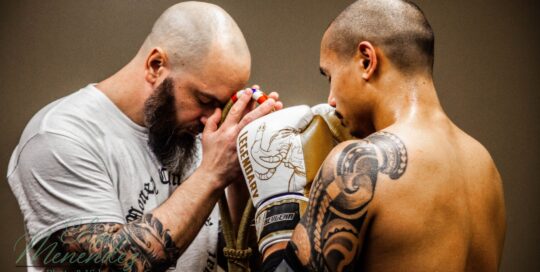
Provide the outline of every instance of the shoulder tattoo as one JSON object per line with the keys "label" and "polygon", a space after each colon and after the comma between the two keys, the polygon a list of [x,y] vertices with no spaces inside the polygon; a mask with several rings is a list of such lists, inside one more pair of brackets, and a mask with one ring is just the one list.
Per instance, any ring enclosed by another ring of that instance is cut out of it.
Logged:
{"label": "shoulder tattoo", "polygon": [[386,175],[393,180],[399,179],[404,173],[407,167],[407,151],[403,142],[394,134],[387,132],[377,132],[363,140],[357,141],[346,146],[339,155],[336,162],[323,164],[313,184],[308,209],[297,229],[299,238],[304,241],[310,241],[300,248],[292,242],[291,246],[295,249],[301,263],[307,268],[318,271],[353,271],[355,261],[360,251],[360,232],[367,216],[368,207],[374,196],[379,173]]}

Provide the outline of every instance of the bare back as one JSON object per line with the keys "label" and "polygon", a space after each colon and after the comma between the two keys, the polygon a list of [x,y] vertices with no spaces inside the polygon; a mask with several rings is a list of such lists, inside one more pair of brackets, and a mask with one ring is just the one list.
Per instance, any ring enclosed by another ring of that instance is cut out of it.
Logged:
{"label": "bare back", "polygon": [[505,232],[504,199],[500,177],[489,154],[482,145],[460,130],[446,118],[434,122],[396,124],[363,140],[345,142],[335,148],[325,162],[313,186],[308,211],[295,231],[293,242],[299,259],[302,264],[317,270],[348,271],[497,271],[500,262]]}
{"label": "bare back", "polygon": [[408,166],[405,174],[398,180],[380,179],[370,208],[373,213],[363,249],[363,263],[368,270],[382,271],[397,268],[401,270],[450,271],[494,271],[498,269],[502,250],[505,230],[504,201],[500,177],[489,154],[482,145],[449,122],[439,126],[419,127],[410,126],[392,127],[387,130],[392,132],[404,142],[408,153]]}

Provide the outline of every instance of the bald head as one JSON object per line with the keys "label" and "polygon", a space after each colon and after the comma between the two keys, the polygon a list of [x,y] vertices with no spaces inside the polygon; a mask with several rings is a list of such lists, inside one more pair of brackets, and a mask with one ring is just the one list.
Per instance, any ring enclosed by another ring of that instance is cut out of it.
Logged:
{"label": "bald head", "polygon": [[145,55],[154,47],[161,47],[166,53],[172,69],[191,70],[203,67],[207,56],[212,52],[218,52],[233,59],[250,59],[249,49],[241,31],[238,26],[229,14],[221,8],[213,4],[191,1],[189,2],[183,2],[170,7],[158,18],[143,45],[139,53]]}
{"label": "bald head", "polygon": [[390,61],[401,71],[405,73],[420,71],[427,71],[431,74],[433,67],[434,43],[434,37],[432,29],[422,11],[412,2],[405,0],[358,0],[352,4],[333,21],[326,33],[322,47],[334,51],[339,57],[350,58],[357,53],[359,43],[363,41],[369,41],[375,46],[381,48]]}

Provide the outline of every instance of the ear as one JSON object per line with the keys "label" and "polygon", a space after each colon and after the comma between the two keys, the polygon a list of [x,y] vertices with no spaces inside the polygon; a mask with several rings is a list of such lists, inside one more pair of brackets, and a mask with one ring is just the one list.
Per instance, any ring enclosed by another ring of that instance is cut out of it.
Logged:
{"label": "ear", "polygon": [[362,41],[358,46],[357,51],[357,55],[358,55],[362,72],[362,78],[367,81],[371,78],[378,67],[377,55],[374,47],[371,43],[366,41]]}
{"label": "ear", "polygon": [[157,81],[160,76],[165,75],[168,71],[167,67],[169,66],[168,59],[166,54],[162,48],[156,47],[151,50],[145,62],[145,78],[149,83],[153,84]]}

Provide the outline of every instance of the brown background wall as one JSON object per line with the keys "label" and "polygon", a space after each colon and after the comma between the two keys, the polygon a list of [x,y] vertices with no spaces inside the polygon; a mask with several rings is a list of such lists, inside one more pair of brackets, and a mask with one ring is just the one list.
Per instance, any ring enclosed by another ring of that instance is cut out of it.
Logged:
{"label": "brown background wall", "polygon": [[[540,271],[540,185],[538,181],[539,159],[539,92],[540,78],[537,66],[540,62],[538,21],[535,17],[539,9],[535,1],[518,1],[424,0],[416,2],[423,8],[436,33],[436,52],[435,79],[441,100],[449,116],[466,131],[486,145],[491,152],[504,179],[508,218],[508,227],[502,271]],[[0,126],[1,130],[0,173],[5,174],[9,157],[26,123],[36,111],[49,102],[76,90],[90,82],[102,80],[128,62],[135,53],[157,16],[174,1],[25,0],[0,3]],[[328,23],[352,1],[264,0],[217,0],[211,1],[225,8],[237,21],[244,32],[252,53],[253,67],[251,82],[261,84],[265,90],[279,90],[286,105],[305,103],[312,105],[326,100],[328,84],[318,73],[318,49],[321,36]],[[24,232],[18,206],[4,178],[0,185],[0,265],[3,271],[24,271],[14,265],[23,247],[14,245]]]}

